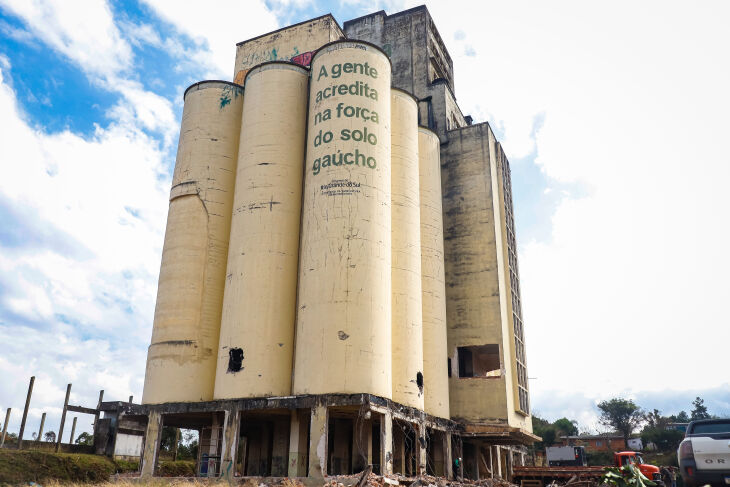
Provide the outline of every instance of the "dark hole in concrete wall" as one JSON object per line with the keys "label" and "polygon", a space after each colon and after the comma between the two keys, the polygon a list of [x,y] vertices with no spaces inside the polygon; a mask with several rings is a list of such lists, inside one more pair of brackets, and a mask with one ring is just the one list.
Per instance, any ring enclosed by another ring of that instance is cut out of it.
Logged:
{"label": "dark hole in concrete wall", "polygon": [[478,346],[458,347],[458,377],[501,377],[501,368],[499,352],[499,347],[496,343]]}
{"label": "dark hole in concrete wall", "polygon": [[242,363],[244,356],[242,348],[231,348],[229,351],[229,357],[228,372],[230,373],[239,371],[243,368]]}
{"label": "dark hole in concrete wall", "polygon": [[451,358],[448,358],[447,361],[447,373],[449,378],[452,377],[452,363]]}
{"label": "dark hole in concrete wall", "polygon": [[424,382],[423,375],[420,371],[417,374],[416,379],[416,383],[419,389],[419,393],[423,393]]}

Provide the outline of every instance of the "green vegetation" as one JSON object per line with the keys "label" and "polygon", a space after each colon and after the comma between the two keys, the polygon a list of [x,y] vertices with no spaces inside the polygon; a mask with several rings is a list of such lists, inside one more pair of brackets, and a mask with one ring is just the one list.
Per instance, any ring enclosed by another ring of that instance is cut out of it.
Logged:
{"label": "green vegetation", "polygon": [[31,482],[43,483],[49,480],[54,480],[66,482],[98,482],[107,481],[116,469],[115,464],[106,457],[86,454],[60,454],[29,450],[10,450],[2,449],[0,453],[0,484],[9,484],[14,485]]}
{"label": "green vegetation", "polygon": [[532,417],[533,432],[542,438],[541,442],[535,444],[535,449],[542,449],[560,442],[560,436],[574,436],[578,434],[578,429],[577,422],[564,417],[559,419],[552,423],[536,416]]}
{"label": "green vegetation", "polygon": [[165,477],[193,477],[196,475],[195,462],[188,460],[179,460],[177,461],[159,461],[158,470],[158,475]]}
{"label": "green vegetation", "polygon": [[116,469],[116,473],[122,473],[135,472],[139,471],[139,461],[135,460],[123,460],[119,459],[114,461]]}
{"label": "green vegetation", "polygon": [[618,487],[649,487],[656,486],[656,483],[644,476],[634,464],[630,463],[621,467],[607,467],[604,474],[601,478],[600,484]]}

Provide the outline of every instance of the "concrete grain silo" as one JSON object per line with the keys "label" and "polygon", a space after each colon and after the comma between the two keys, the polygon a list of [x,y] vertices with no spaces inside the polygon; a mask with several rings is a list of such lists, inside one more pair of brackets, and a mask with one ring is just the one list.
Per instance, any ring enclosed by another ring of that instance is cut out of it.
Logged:
{"label": "concrete grain silo", "polygon": [[243,110],[226,282],[221,325],[215,388],[215,399],[288,395],[291,391],[292,364],[299,251],[299,235],[307,105],[308,69],[284,61],[263,64],[250,70],[245,78],[246,100]]}
{"label": "concrete grain silo", "polygon": [[423,386],[423,352],[421,258],[418,136],[418,108],[416,98],[402,90],[391,89],[392,195],[392,366],[393,400],[406,405],[420,409],[424,409]]}
{"label": "concrete grain silo", "polygon": [[295,360],[293,394],[340,393],[369,393],[389,398],[392,394],[391,371],[391,185],[390,95],[391,67],[388,57],[379,47],[363,42],[339,41],[322,46],[312,57],[299,276]]}
{"label": "concrete grain silo", "polygon": [[425,411],[435,416],[449,418],[449,391],[447,361],[448,357],[447,338],[443,227],[440,156],[440,142],[437,134],[423,127],[418,128],[418,143],[420,174],[420,219],[423,314],[423,347],[424,399]]}
{"label": "concrete grain silo", "polygon": [[193,85],[186,90],[176,163],[173,178],[166,232],[164,242],[151,344],[148,351],[143,397],[143,403],[158,403],[176,401],[203,401],[212,399],[230,227],[231,213],[243,98],[242,86],[222,81],[204,81]]}

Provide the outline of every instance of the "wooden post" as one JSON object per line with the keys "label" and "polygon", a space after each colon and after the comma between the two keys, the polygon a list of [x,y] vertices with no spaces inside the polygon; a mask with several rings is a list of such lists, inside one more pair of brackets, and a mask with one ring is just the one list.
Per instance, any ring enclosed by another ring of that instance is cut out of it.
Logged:
{"label": "wooden post", "polygon": [[42,441],[43,436],[44,425],[46,417],[46,413],[44,412],[41,419],[39,430],[37,437],[37,441]]}
{"label": "wooden post", "polygon": [[104,394],[104,390],[100,390],[99,399],[97,405],[95,417],[93,426],[94,428],[94,436],[96,437],[97,426],[100,414],[100,410],[103,399]]}
{"label": "wooden post", "polygon": [[69,444],[72,445],[74,440],[75,431],[77,423],[77,417],[74,417],[73,419],[71,433],[70,437]]}
{"label": "wooden post", "polygon": [[17,449],[22,449],[22,443],[24,431],[31,399],[35,377],[36,376],[31,376],[27,396],[18,437]]}
{"label": "wooden post", "polygon": [[61,442],[64,428],[67,409],[69,401],[72,384],[69,383],[67,386],[67,392],[66,390],[65,400],[60,423],[59,431],[56,443],[55,452],[59,452]]}
{"label": "wooden post", "polygon": [[0,439],[0,446],[1,448],[4,444],[6,436],[9,419],[11,411],[11,408],[7,408],[6,415],[5,419],[2,433],[2,437]]}

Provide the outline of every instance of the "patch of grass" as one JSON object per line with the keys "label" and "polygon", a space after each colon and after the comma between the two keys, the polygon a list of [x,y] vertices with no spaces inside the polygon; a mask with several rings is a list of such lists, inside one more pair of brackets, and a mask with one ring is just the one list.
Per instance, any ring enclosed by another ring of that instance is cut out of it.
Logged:
{"label": "patch of grass", "polygon": [[116,469],[114,463],[106,457],[86,454],[67,454],[28,450],[10,450],[2,449],[0,453],[0,484],[16,485],[31,482],[41,483],[53,479],[65,482],[106,482]]}
{"label": "patch of grass", "polygon": [[196,474],[195,461],[179,460],[177,461],[159,461],[158,466],[158,471],[157,475],[164,477],[194,477]]}
{"label": "patch of grass", "polygon": [[139,461],[116,459],[114,462],[116,469],[116,473],[120,473],[135,472],[139,470]]}

